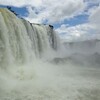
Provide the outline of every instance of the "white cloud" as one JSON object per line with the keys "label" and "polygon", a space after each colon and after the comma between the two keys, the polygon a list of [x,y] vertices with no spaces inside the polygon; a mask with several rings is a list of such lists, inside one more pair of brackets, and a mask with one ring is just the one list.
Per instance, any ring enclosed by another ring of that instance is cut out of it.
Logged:
{"label": "white cloud", "polygon": [[31,7],[27,7],[28,15],[26,16],[29,16],[24,18],[32,23],[42,23],[43,17],[44,16],[38,15],[37,16],[36,12],[35,8]]}
{"label": "white cloud", "polygon": [[[21,1],[15,0],[0,0],[0,4],[3,5],[10,5],[18,7],[27,6],[28,14],[29,14],[27,18],[25,19],[29,19],[27,20],[34,22],[34,21],[36,22],[40,22],[47,21],[49,23],[58,23],[65,20],[66,19],[72,18],[73,17],[78,14],[79,14],[84,10],[85,6],[84,0],[19,0]],[[38,13],[35,12],[37,11]],[[33,8],[34,6],[34,10]]]}
{"label": "white cloud", "polygon": [[94,6],[96,7],[91,7],[93,8],[89,9],[89,14],[88,12],[89,16],[89,19],[88,17],[89,22],[87,23],[74,26],[70,27],[67,25],[67,26],[63,24],[60,28],[56,29],[57,32],[61,34],[59,35],[63,36],[61,37],[67,41],[81,40],[92,39],[100,39],[100,6]]}
{"label": "white cloud", "polygon": [[[58,23],[65,20],[66,19],[73,17],[78,14],[82,11],[83,11],[85,5],[83,1],[84,0],[19,0],[21,1],[15,0],[0,0],[0,4],[3,5],[7,5],[19,7],[26,6],[30,8],[28,8],[28,12],[29,16],[25,19],[29,19],[28,20],[33,22],[33,21],[37,22],[41,22],[47,20],[49,24],[50,23],[53,23],[58,22]],[[36,9],[38,12],[38,14],[35,13]],[[35,7],[35,9],[30,9],[31,6],[32,8]]]}
{"label": "white cloud", "polygon": [[91,10],[91,11],[89,19],[92,25],[93,24],[97,26],[100,26],[100,6],[99,6],[95,8]]}
{"label": "white cloud", "polygon": [[[31,7],[31,10],[29,6],[28,10],[29,14],[27,19],[32,21],[32,22],[36,20],[37,21],[41,22],[46,21],[49,23],[60,23],[60,22],[65,20],[66,19],[72,18],[73,17],[78,14],[79,14],[83,11],[85,7],[85,2],[84,4],[83,0],[59,0],[61,1],[55,0],[42,0],[42,2],[40,6],[35,8],[36,9],[32,9]],[[37,11],[38,13],[38,14],[34,12]],[[30,13],[34,13],[33,15]]]}
{"label": "white cloud", "polygon": [[93,30],[95,30],[95,29],[92,25],[88,24],[83,24],[70,27],[67,26],[63,24],[62,26],[61,24],[61,27],[55,30],[59,33],[61,34],[59,35],[63,38],[61,39],[65,39],[67,41],[77,41],[84,40],[92,38],[94,38],[94,34]]}
{"label": "white cloud", "polygon": [[86,2],[91,3],[96,3],[94,4],[99,3],[100,3],[100,0],[85,0]]}
{"label": "white cloud", "polygon": [[37,7],[41,5],[42,1],[43,0],[0,0],[0,4],[3,5],[16,6],[17,7],[28,6],[31,5],[29,6],[33,6]]}
{"label": "white cloud", "polygon": [[89,22],[95,29],[95,34],[100,34],[100,5],[90,10],[90,14],[89,19],[90,22]]}

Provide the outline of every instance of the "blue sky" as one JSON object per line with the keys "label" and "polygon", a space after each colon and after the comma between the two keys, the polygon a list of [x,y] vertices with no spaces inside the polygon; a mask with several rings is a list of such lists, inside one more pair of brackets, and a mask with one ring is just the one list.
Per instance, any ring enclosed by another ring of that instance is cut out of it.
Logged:
{"label": "blue sky", "polygon": [[[58,2],[58,0],[30,0],[30,2],[27,2],[27,0],[22,0],[24,1],[19,2],[16,0],[9,0],[11,1],[5,0],[0,0],[0,7],[4,7],[5,8],[7,6],[11,6],[14,11],[20,16],[24,18],[32,23],[50,24],[54,26],[55,30],[60,34],[60,36],[66,40],[67,38],[68,42],[70,40],[84,39],[93,38],[97,38],[99,35],[99,30],[98,25],[100,25],[98,22],[96,25],[95,21],[100,22],[98,17],[97,19],[96,16],[100,16],[99,11],[100,5],[99,7],[100,1],[100,0],[63,0]],[[97,12],[99,13],[96,13]]]}

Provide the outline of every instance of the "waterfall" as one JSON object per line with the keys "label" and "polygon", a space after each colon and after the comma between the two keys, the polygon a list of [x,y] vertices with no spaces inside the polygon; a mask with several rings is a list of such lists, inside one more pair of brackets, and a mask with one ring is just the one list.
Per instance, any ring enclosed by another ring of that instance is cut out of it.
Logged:
{"label": "waterfall", "polygon": [[[65,43],[63,47],[61,44],[59,36],[56,33],[53,29],[53,27],[49,25],[45,25],[30,23],[24,19],[19,18],[14,14],[7,9],[4,9],[0,8],[0,100],[100,100],[100,41],[96,40],[96,41],[87,42],[71,43]],[[86,60],[88,63],[90,59],[91,64],[86,63]],[[88,55],[91,54],[94,53],[93,55]]]}
{"label": "waterfall", "polygon": [[17,63],[31,62],[32,61],[36,58],[47,58],[45,57],[49,54],[47,53],[54,52],[56,49],[57,51],[58,46],[57,41],[58,41],[58,37],[54,31],[53,28],[48,25],[42,25],[29,23],[29,22],[23,19],[19,18],[13,14],[13,13],[6,9],[0,9],[0,42],[0,52],[1,54],[0,59],[0,63],[10,64]]}

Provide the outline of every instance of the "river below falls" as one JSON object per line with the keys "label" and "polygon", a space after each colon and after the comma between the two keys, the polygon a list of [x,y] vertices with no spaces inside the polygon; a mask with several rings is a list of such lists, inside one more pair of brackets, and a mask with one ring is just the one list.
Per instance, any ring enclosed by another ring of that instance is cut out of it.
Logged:
{"label": "river below falls", "polygon": [[100,100],[100,69],[99,67],[78,65],[70,64],[56,64],[58,65],[48,63],[38,62],[38,61],[33,64],[29,64],[21,66],[11,66],[8,68],[2,69],[4,68],[0,68],[0,100]]}

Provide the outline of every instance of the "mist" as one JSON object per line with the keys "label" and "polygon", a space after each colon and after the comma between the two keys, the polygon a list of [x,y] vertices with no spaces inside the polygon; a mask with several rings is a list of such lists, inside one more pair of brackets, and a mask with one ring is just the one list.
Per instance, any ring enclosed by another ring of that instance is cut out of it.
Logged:
{"label": "mist", "polygon": [[91,100],[99,100],[100,98],[100,94],[99,96],[100,91],[99,87],[100,87],[99,83],[100,83],[99,77],[100,75],[100,68],[93,66],[76,65],[71,63],[65,63],[65,64],[60,62],[59,64],[52,64],[48,62],[43,62],[38,60],[33,63],[35,64],[24,65],[14,66],[10,66],[9,69],[0,69],[0,74],[1,72],[0,79],[0,99],[3,100],[12,100],[10,99],[17,100],[15,99],[24,100],[65,100],[65,99],[72,100],[76,100],[74,99],[81,100],[79,99],[84,100],[84,99]]}
{"label": "mist", "polygon": [[32,24],[25,20],[20,18],[16,17],[13,13],[6,9],[0,9],[0,18],[3,20],[0,20],[0,28],[1,26],[0,33],[0,100],[100,100],[100,82],[99,78],[100,74],[100,44],[99,40],[92,40],[80,42],[68,43],[63,43],[53,29],[53,28],[48,25]]}

